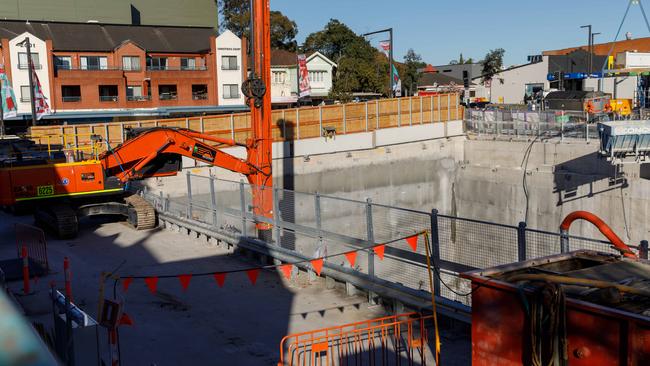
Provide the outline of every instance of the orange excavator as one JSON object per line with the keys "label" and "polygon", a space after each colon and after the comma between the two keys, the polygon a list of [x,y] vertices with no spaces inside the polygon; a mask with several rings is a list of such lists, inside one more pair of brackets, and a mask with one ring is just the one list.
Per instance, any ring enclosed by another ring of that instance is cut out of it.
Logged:
{"label": "orange excavator", "polygon": [[[77,236],[79,216],[122,214],[136,229],[149,229],[156,225],[155,209],[140,196],[131,194],[126,188],[131,180],[174,175],[180,170],[183,156],[246,175],[253,188],[252,193],[253,210],[258,215],[272,218],[272,177],[271,96],[266,87],[270,84],[270,13],[269,0],[253,0],[251,28],[251,76],[242,84],[242,91],[251,110],[252,137],[243,144],[186,129],[168,128],[138,129],[131,130],[123,144],[111,149],[106,141],[107,151],[92,160],[68,163],[49,162],[42,159],[13,158],[3,165],[0,160],[0,206],[31,205],[34,209],[35,220],[38,225],[50,228],[62,239]],[[221,151],[221,146],[246,146],[247,159],[240,159]],[[258,228],[261,235],[270,228],[269,224],[259,223]],[[101,137],[94,136],[94,141],[101,144]]]}

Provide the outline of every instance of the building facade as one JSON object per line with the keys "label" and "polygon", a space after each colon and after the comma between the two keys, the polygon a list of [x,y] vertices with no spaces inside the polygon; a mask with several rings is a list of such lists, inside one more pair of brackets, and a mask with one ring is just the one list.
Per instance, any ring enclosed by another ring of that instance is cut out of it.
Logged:
{"label": "building facade", "polygon": [[[272,103],[277,106],[297,104],[299,100],[298,95],[298,88],[299,80],[298,75],[297,54],[293,52],[282,50],[272,50],[271,69],[271,81]],[[311,90],[309,98],[312,103],[316,104],[321,102],[328,97],[333,85],[334,71],[337,65],[319,52],[314,52],[307,55],[307,66]]]}
{"label": "building facade", "polygon": [[167,0],[82,0],[0,0],[0,19],[17,19],[35,21],[75,22],[80,23],[92,22],[101,23],[135,25],[197,26],[217,29],[218,14],[216,0],[193,0],[189,1]]}
{"label": "building facade", "polygon": [[183,115],[246,110],[240,91],[243,78],[242,55],[246,48],[241,40],[229,31],[217,37],[212,28],[135,26],[74,23],[48,23],[0,21],[0,38],[3,58],[8,70],[8,75],[17,96],[19,118],[31,113],[26,51],[20,44],[28,37],[32,46],[32,57],[37,74],[53,113],[46,118],[61,120],[109,118],[150,115],[155,116]]}

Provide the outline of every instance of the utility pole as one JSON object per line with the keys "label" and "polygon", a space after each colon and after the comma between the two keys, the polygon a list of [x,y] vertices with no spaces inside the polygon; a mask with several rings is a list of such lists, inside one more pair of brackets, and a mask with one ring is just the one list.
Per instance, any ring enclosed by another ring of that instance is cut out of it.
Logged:
{"label": "utility pole", "polygon": [[593,71],[593,55],[595,48],[595,41],[594,43],[595,36],[602,34],[599,32],[592,32],[591,35],[591,50],[592,48],[591,54],[592,60],[590,64],[590,73],[594,72]]}
{"label": "utility pole", "polygon": [[17,44],[18,46],[27,48],[26,49],[28,68],[30,96],[31,112],[32,126],[36,126],[36,117],[35,96],[34,89],[33,70],[35,70],[33,63],[31,51],[32,43],[31,45],[29,37],[26,37],[23,41]]}
{"label": "utility pole", "polygon": [[373,32],[362,34],[362,37],[365,37],[371,35],[383,33],[389,33],[389,79],[390,89],[389,94],[391,97],[395,97],[394,88],[393,62],[393,27]]}

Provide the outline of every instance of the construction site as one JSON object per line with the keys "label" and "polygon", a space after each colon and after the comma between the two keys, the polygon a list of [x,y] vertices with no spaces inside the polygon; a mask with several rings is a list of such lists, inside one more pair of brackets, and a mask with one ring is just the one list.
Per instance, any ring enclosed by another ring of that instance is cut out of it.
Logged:
{"label": "construction site", "polygon": [[471,109],[454,90],[413,96],[281,109],[271,109],[271,49],[269,0],[251,0],[250,76],[242,85],[248,112],[113,122],[30,126],[26,133],[0,139],[0,281],[0,365],[567,365],[650,365],[650,263],[648,253],[650,198],[650,123],[641,111],[626,120],[568,119],[563,112],[527,115]]}

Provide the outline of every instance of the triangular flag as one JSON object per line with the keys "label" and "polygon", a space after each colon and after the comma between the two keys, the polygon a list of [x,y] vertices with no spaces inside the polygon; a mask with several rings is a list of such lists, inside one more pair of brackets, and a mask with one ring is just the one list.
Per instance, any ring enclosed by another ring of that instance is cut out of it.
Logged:
{"label": "triangular flag", "polygon": [[157,289],[158,277],[148,277],[144,279],[144,280],[150,292],[155,294]]}
{"label": "triangular flag", "polygon": [[380,245],[376,246],[373,249],[375,253],[379,258],[381,260],[385,259],[384,258],[385,246],[385,244]]}
{"label": "triangular flag", "polygon": [[192,277],[192,275],[185,274],[183,275],[179,275],[178,278],[184,291],[186,291],[188,287]]}
{"label": "triangular flag", "polygon": [[293,268],[293,265],[291,264],[283,264],[285,265],[281,265],[280,268],[284,275],[287,280],[290,280]]}
{"label": "triangular flag", "polygon": [[319,277],[320,275],[322,270],[323,264],[323,258],[321,258],[310,261],[314,270]]}
{"label": "triangular flag", "polygon": [[218,285],[221,289],[224,285],[226,276],[226,273],[215,273],[214,276],[215,279],[218,284]]}
{"label": "triangular flag", "polygon": [[357,253],[356,251],[351,251],[353,252],[349,252],[345,253],[345,255],[347,259],[351,266],[352,267],[354,267],[356,261]]}
{"label": "triangular flag", "polygon": [[123,313],[118,322],[118,325],[127,325],[132,326],[134,323],[132,319],[127,313]]}
{"label": "triangular flag", "polygon": [[259,269],[252,269],[246,271],[248,277],[252,285],[254,286],[256,283],[259,272]]}
{"label": "triangular flag", "polygon": [[130,285],[133,279],[134,278],[128,277],[126,278],[124,278],[122,282],[123,291],[126,293],[127,292]]}
{"label": "triangular flag", "polygon": [[406,240],[413,250],[413,251],[417,251],[418,241],[419,236],[417,235],[416,235],[406,238]]}

